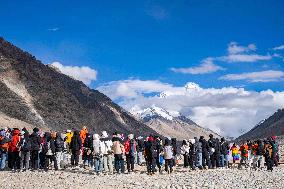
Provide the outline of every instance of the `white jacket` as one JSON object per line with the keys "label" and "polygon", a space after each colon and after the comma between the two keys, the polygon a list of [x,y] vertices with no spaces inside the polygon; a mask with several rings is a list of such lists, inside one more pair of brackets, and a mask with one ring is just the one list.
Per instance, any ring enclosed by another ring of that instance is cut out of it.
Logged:
{"label": "white jacket", "polygon": [[111,153],[113,144],[111,140],[107,140],[105,141],[101,141],[101,151],[103,155],[108,155],[109,153],[110,151]]}

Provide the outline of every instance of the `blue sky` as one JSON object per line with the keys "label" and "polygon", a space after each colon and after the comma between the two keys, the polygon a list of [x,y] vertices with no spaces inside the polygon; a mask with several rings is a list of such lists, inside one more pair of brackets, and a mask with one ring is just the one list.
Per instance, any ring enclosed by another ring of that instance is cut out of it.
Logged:
{"label": "blue sky", "polygon": [[225,0],[215,1],[211,0],[197,1],[188,0],[174,1],[132,1],[50,1],[44,3],[37,1],[2,1],[0,14],[1,20],[0,35],[22,48],[30,52],[45,63],[58,61],[65,65],[88,66],[98,71],[98,78],[91,85],[94,89],[101,84],[110,81],[127,79],[132,77],[147,80],[159,80],[177,85],[182,85],[188,81],[194,81],[205,87],[238,86],[243,86],[251,90],[262,90],[268,88],[275,90],[284,90],[283,82],[250,83],[243,81],[223,81],[217,80],[221,75],[228,74],[268,70],[283,70],[284,62],[280,59],[250,63],[227,64],[223,62],[219,63],[227,70],[206,74],[180,74],[172,72],[169,68],[176,67],[189,67],[198,66],[203,58],[222,56],[226,54],[227,45],[234,40],[240,45],[256,44],[258,54],[274,53],[268,50],[284,43],[284,1],[229,1]]}
{"label": "blue sky", "polygon": [[[185,103],[185,107],[175,107],[172,111],[180,111],[191,117],[200,124],[213,123],[207,127],[220,131],[226,127],[222,123],[227,121],[233,125],[237,125],[241,121],[246,122],[241,129],[248,129],[260,120],[272,114],[277,108],[284,107],[283,99],[284,95],[284,0],[237,0],[233,1],[223,0],[186,0],[138,1],[134,0],[126,1],[45,1],[16,1],[1,0],[0,22],[0,36],[31,53],[46,64],[54,63],[61,71],[83,81],[92,88],[97,88],[128,109],[137,104],[142,108],[157,103],[164,108],[170,109],[168,102],[153,99],[153,94],[168,93],[175,91],[181,91],[180,87],[184,86],[190,81],[189,86],[199,91],[200,97],[208,92],[217,100],[229,99],[221,105],[212,105],[206,94],[199,105],[192,106]],[[237,113],[240,119],[228,120],[230,116],[227,112]],[[230,92],[233,86],[236,98],[224,95],[225,91]],[[247,121],[242,118],[250,114],[256,117]],[[257,112],[253,111],[259,104],[263,105]],[[183,100],[192,103],[192,98],[187,98]],[[214,120],[207,118],[212,116],[213,111],[215,116]],[[238,135],[228,131],[227,135]],[[180,104],[185,102],[173,101]],[[243,95],[247,95],[245,101]],[[251,103],[250,108],[246,106]],[[218,90],[224,87],[227,89]],[[202,117],[202,113],[207,117]],[[235,100],[236,104],[232,105]]]}

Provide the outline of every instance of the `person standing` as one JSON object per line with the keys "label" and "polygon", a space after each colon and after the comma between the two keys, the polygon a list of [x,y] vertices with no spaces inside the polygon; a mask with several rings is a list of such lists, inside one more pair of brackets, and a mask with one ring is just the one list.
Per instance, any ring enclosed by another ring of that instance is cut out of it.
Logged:
{"label": "person standing", "polygon": [[79,131],[75,130],[74,133],[74,134],[71,140],[70,147],[72,155],[71,156],[71,165],[73,166],[75,166],[73,165],[78,166],[79,160],[80,151],[82,147],[82,141],[79,134]]}
{"label": "person standing", "polygon": [[137,148],[136,146],[137,150],[137,157],[138,155],[137,160],[137,164],[140,166],[142,166],[143,160],[143,153],[145,149],[144,144],[143,137],[141,136],[140,135],[137,139]]}
{"label": "person standing", "polygon": [[102,149],[103,159],[104,171],[107,173],[113,174],[113,152],[112,148],[113,144],[106,131],[104,131],[103,130],[101,139]]}
{"label": "person standing", "polygon": [[41,141],[38,133],[39,131],[39,129],[34,127],[33,132],[30,136],[31,146],[31,166],[32,170],[38,170],[39,160],[39,154]]}
{"label": "person standing", "polygon": [[204,136],[200,136],[199,142],[200,141],[202,145],[202,164],[203,168],[207,168],[206,167],[210,169],[212,167],[211,162],[209,156],[209,146],[208,142],[204,139]]}
{"label": "person standing", "polygon": [[83,148],[83,160],[84,168],[88,167],[92,167],[93,165],[93,154],[92,156],[93,150],[93,136],[91,134],[87,133],[86,136],[85,143],[84,141]]}
{"label": "person standing", "polygon": [[246,141],[244,144],[243,142],[243,146],[242,144],[240,148],[241,156],[241,160],[239,166],[240,169],[244,163],[246,168],[248,167],[249,159],[248,161],[249,151],[249,147]]}
{"label": "person standing", "polygon": [[155,169],[156,163],[157,151],[156,151],[153,143],[154,139],[152,135],[150,135],[147,139],[145,145],[145,157],[147,168],[147,173],[150,175],[154,174],[156,170]]}
{"label": "person standing", "polygon": [[9,143],[11,141],[10,139],[6,137],[6,133],[3,129],[0,133],[0,171],[4,170],[6,165],[6,161],[8,153]]}
{"label": "person standing", "polygon": [[228,161],[229,157],[228,159],[228,153],[230,149],[228,142],[224,139],[226,138],[221,138],[220,149],[220,167],[225,168],[223,167],[228,168],[229,163]]}
{"label": "person standing", "polygon": [[196,157],[195,166],[198,167],[199,169],[203,169],[202,164],[202,144],[197,137],[194,137],[195,143],[194,142],[195,150]]}
{"label": "person standing", "polygon": [[127,167],[128,173],[130,173],[134,171],[134,163],[136,151],[136,145],[137,145],[133,134],[129,134],[127,139],[124,145],[126,158]]}
{"label": "person standing", "polygon": [[265,141],[264,148],[264,150],[263,150],[266,162],[267,170],[272,172],[273,170],[273,146],[270,141],[266,140],[268,141]]}
{"label": "person standing", "polygon": [[29,135],[28,131],[23,129],[22,133],[22,137],[20,143],[20,147],[21,151],[20,153],[21,161],[20,166],[21,164],[21,170],[24,171],[28,170],[30,168],[29,165],[30,159],[31,143],[29,136]]}
{"label": "person standing", "polygon": [[174,154],[173,150],[173,147],[171,146],[171,142],[170,140],[166,138],[165,141],[164,150],[163,148],[165,163],[165,171],[168,173],[172,173],[173,171],[173,157],[174,159],[173,152]]}
{"label": "person standing", "polygon": [[125,172],[124,161],[124,157],[123,157],[125,153],[124,146],[123,147],[121,136],[119,134],[115,133],[112,140],[113,144],[114,159],[115,165],[115,169],[118,174],[120,173],[124,173]]}
{"label": "person standing", "polygon": [[102,172],[103,166],[103,162],[101,161],[103,161],[102,157],[103,159],[102,150],[102,141],[101,143],[100,138],[98,134],[94,134],[93,137],[93,147],[94,163],[95,171],[98,175],[99,174]]}
{"label": "person standing", "polygon": [[59,170],[62,169],[61,164],[62,159],[63,161],[63,155],[64,145],[64,141],[61,136],[61,133],[57,132],[56,134],[55,143],[55,152],[56,156],[55,154],[56,159],[57,167]]}
{"label": "person standing", "polygon": [[19,170],[20,168],[20,144],[21,134],[20,130],[15,128],[12,132],[12,136],[11,140],[9,144],[9,151],[11,154],[11,167],[13,171]]}
{"label": "person standing", "polygon": [[189,150],[190,150],[188,142],[185,140],[183,140],[181,148],[181,154],[183,155],[184,163],[184,168],[187,168],[189,165]]}

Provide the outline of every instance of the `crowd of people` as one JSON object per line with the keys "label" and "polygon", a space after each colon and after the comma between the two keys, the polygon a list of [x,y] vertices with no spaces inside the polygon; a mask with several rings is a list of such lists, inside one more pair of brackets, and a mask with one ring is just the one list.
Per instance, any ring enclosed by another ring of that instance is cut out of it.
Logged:
{"label": "crowd of people", "polygon": [[[181,143],[174,138],[162,138],[158,136],[149,136],[145,138],[141,136],[136,137],[131,133],[125,138],[123,134],[115,133],[110,135],[105,131],[99,134],[90,134],[85,126],[80,130],[68,130],[64,133],[54,132],[44,132],[37,128],[34,128],[31,134],[26,128],[21,129],[13,128],[15,129],[5,128],[0,130],[0,170],[24,171],[31,170],[31,171],[42,170],[47,171],[51,169],[58,170],[62,170],[71,165],[75,169],[81,165],[85,169],[89,169],[98,174],[104,173],[108,174],[119,173],[132,173],[137,165],[146,167],[147,173],[151,175],[157,172],[163,172],[172,173],[176,164],[181,164],[186,168],[193,170],[199,169],[232,168],[238,162],[238,168],[248,167],[256,169],[262,168],[265,162],[268,170],[272,171],[274,166],[278,165],[279,158],[278,145],[274,136],[263,141],[259,140],[253,142],[247,141],[239,145],[235,144],[232,145],[223,138],[214,138],[211,133],[208,140],[203,136],[193,138],[195,139],[183,140]],[[232,159],[232,164],[229,165],[230,159]]]}

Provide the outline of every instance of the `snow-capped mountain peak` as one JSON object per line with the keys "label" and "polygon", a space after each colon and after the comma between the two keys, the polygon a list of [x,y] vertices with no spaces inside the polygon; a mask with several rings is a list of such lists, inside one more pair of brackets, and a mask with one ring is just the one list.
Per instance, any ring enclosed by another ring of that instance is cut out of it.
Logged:
{"label": "snow-capped mountain peak", "polygon": [[137,116],[143,119],[158,116],[162,117],[168,120],[173,120],[174,117],[179,116],[179,113],[177,112],[169,112],[164,109],[161,108],[154,105],[150,107],[145,109],[139,110],[138,107],[133,107],[130,111],[133,115]]}

